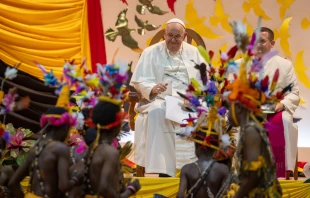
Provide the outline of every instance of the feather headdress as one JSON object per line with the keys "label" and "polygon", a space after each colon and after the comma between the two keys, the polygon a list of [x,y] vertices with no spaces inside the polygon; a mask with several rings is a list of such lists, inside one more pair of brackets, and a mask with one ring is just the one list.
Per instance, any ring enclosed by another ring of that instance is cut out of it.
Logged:
{"label": "feather headdress", "polygon": [[266,103],[271,104],[278,102],[283,99],[284,95],[290,89],[291,85],[279,92],[274,93],[276,86],[277,81],[279,77],[279,71],[277,69],[271,82],[268,76],[262,77],[263,70],[263,66],[264,62],[272,57],[278,53],[273,51],[265,55],[261,58],[255,57],[255,49],[258,39],[259,41],[260,23],[259,19],[258,27],[256,31],[252,35],[250,42],[243,30],[241,22],[235,22],[231,23],[235,37],[236,42],[239,50],[243,52],[243,59],[239,66],[239,72],[238,76],[235,72],[233,82],[229,83],[225,88],[227,98],[229,102],[234,102],[238,101],[244,106],[256,115],[261,115],[262,113],[261,106]]}

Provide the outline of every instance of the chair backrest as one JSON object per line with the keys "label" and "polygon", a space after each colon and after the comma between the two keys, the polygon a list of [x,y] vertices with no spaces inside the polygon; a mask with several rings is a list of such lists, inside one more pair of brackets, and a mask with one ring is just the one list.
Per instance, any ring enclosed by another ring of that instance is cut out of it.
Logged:
{"label": "chair backrest", "polygon": [[[198,33],[191,29],[186,28],[187,35],[186,39],[185,37],[187,43],[192,44],[192,40],[193,42],[194,40],[198,47],[200,45],[204,47],[205,49],[205,44],[202,38]],[[156,34],[152,39],[150,43],[150,46],[159,42],[163,39],[164,41],[164,31],[163,29],[156,33]]]}

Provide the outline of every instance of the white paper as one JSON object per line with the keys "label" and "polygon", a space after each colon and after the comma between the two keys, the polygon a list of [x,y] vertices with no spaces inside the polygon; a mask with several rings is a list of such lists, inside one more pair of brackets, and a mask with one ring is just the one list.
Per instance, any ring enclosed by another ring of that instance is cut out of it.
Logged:
{"label": "white paper", "polygon": [[162,92],[161,94],[164,96],[168,95],[169,96],[173,95],[172,94],[172,81],[166,83],[168,84],[167,87],[166,91]]}
{"label": "white paper", "polygon": [[191,114],[192,117],[195,117],[197,113],[193,113],[182,110],[181,105],[180,107],[179,103],[183,104],[184,102],[184,101],[178,98],[171,96],[165,96],[166,106],[166,113],[165,117],[170,120],[181,124],[184,123],[184,119],[185,119],[189,118],[189,114]]}

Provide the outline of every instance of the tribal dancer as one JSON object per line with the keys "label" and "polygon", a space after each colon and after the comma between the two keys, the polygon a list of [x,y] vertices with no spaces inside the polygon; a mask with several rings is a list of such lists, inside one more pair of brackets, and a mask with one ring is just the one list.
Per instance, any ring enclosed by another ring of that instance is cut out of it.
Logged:
{"label": "tribal dancer", "polygon": [[[240,187],[234,198],[253,197],[282,197],[282,191],[276,176],[276,168],[273,156],[268,139],[268,133],[266,128],[269,124],[264,122],[263,115],[261,108],[262,104],[273,104],[282,99],[286,91],[290,90],[290,86],[285,88],[281,92],[274,93],[279,73],[278,69],[269,86],[269,76],[262,76],[263,62],[266,58],[274,55],[274,52],[260,59],[254,58],[255,49],[260,34],[259,30],[253,34],[250,42],[245,30],[242,24],[235,21],[232,25],[238,49],[243,52],[244,63],[241,63],[239,67],[239,75],[234,74],[234,81],[226,86],[224,95],[229,105],[229,121],[235,126],[240,126],[240,138],[237,152],[239,169]],[[251,63],[251,68],[247,71],[246,65]]]}
{"label": "tribal dancer", "polygon": [[76,173],[76,176],[69,178],[69,170],[70,156],[68,147],[64,142],[68,135],[70,128],[76,124],[76,119],[71,116],[68,112],[69,104],[69,86],[63,86],[59,97],[56,106],[48,110],[41,118],[41,125],[44,131],[45,137],[39,140],[35,146],[30,152],[25,162],[17,170],[10,180],[9,187],[13,194],[18,198],[23,198],[24,194],[20,187],[20,182],[30,173],[30,182],[29,191],[25,196],[26,198],[37,197],[42,197],[46,198],[51,197],[58,197],[61,193],[65,193],[72,188],[80,183],[81,178],[77,175],[83,176],[82,171]]}

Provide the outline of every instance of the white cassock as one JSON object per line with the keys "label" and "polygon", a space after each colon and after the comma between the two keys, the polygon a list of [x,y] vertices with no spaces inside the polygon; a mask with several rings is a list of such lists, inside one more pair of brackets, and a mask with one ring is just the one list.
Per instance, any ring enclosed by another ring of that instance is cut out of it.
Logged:
{"label": "white cassock", "polygon": [[[290,61],[279,56],[275,56],[270,59],[264,64],[264,76],[269,75],[269,81],[271,82],[276,71],[278,68],[280,73],[279,78],[277,82],[276,89],[274,93],[281,90],[287,86],[292,83],[293,87],[291,91],[286,94],[281,102],[286,108],[282,114],[282,119],[284,127],[285,149],[285,169],[293,171],[295,166],[296,160],[297,149],[298,137],[298,130],[296,124],[293,123],[293,115],[295,111],[299,104],[300,99],[299,96],[299,89],[298,84],[293,65]],[[242,60],[242,59],[235,61],[239,64]]]}
{"label": "white cassock", "polygon": [[[195,64],[205,62],[199,53],[196,47],[184,42],[179,52],[175,55],[171,55],[167,49],[166,42],[162,41],[145,49],[141,55],[132,76],[130,84],[134,86],[137,91],[141,93],[143,99],[138,105],[135,110],[139,114],[136,119],[135,124],[135,164],[145,167],[145,173],[163,173],[171,176],[175,176],[176,168],[176,153],[175,142],[180,142],[181,140],[176,141],[175,133],[180,127],[178,123],[165,119],[166,104],[163,95],[159,95],[154,98],[150,98],[150,94],[153,87],[160,82],[165,83],[172,82],[172,96],[179,97],[178,92],[185,93],[190,78],[197,78],[200,72],[194,68]],[[190,142],[183,142],[180,146],[177,150],[188,151],[186,155],[185,153],[177,155],[184,163],[188,162],[190,158],[195,158],[194,151],[194,145]]]}
{"label": "white cassock", "polygon": [[284,127],[285,145],[285,152],[286,170],[290,170],[293,171],[295,167],[296,161],[297,148],[298,138],[298,130],[296,124],[293,123],[293,115],[300,102],[299,92],[299,88],[293,65],[290,61],[279,56],[275,56],[268,60],[264,66],[264,74],[269,76],[269,79],[272,80],[276,69],[279,69],[280,73],[278,81],[277,80],[276,91],[281,90],[287,86],[292,83],[293,87],[291,91],[286,94],[284,98],[281,102],[286,108],[282,114],[282,118]]}

